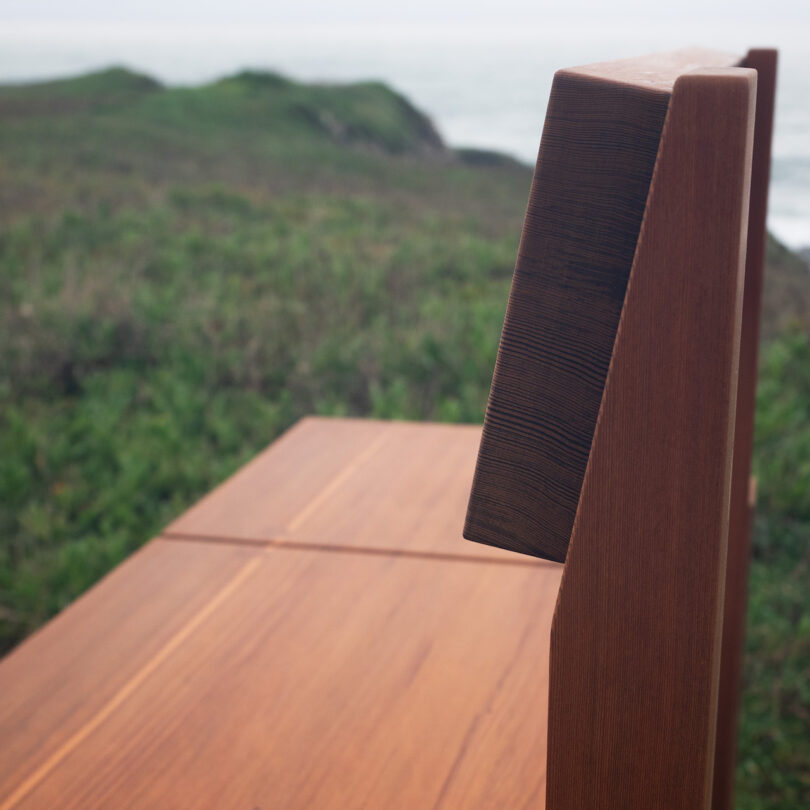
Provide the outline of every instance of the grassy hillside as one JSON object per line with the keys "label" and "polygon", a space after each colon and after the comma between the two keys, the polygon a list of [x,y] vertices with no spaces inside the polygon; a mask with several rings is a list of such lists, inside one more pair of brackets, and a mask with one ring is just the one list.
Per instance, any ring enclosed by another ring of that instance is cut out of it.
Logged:
{"label": "grassy hillside", "polygon": [[[246,72],[201,88],[165,88],[147,77],[116,69],[64,81],[0,89],[0,489],[0,649],[12,646],[306,412],[479,422],[483,415],[531,172],[503,156],[446,147],[425,115],[383,84],[301,85],[276,75]],[[810,804],[810,342],[810,276],[799,260],[774,242],[770,247],[756,459],[762,503],[756,529],[740,769],[740,808],[778,808]]]}

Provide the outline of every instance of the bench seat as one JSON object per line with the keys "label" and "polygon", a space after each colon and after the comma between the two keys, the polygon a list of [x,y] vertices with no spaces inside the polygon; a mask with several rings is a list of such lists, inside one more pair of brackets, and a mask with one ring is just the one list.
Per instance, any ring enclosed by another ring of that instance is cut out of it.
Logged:
{"label": "bench seat", "polygon": [[121,807],[236,808],[535,808],[544,806],[549,634],[562,566],[463,541],[461,530],[481,430],[477,427],[306,418],[0,662],[0,809]]}

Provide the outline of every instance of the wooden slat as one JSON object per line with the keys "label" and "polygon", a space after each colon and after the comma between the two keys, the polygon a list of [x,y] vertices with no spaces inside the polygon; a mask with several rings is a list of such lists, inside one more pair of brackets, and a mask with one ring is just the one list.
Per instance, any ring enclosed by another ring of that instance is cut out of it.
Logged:
{"label": "wooden slat", "polygon": [[553,624],[549,708],[548,806],[558,810],[617,807],[706,810],[711,801],[734,422],[756,78],[753,70],[736,69],[687,74],[676,81],[604,396]]}
{"label": "wooden slat", "polygon": [[480,427],[471,426],[310,418],[302,421],[254,460],[167,528],[166,536],[192,536],[242,540],[259,544],[282,543],[461,557],[472,557],[520,564],[520,559],[499,549],[473,546],[462,539],[462,528],[480,436]]}
{"label": "wooden slat", "polygon": [[[261,552],[235,575],[239,582],[209,596],[214,609],[200,608],[190,630],[173,631],[180,640],[158,663],[140,663],[142,675],[128,676],[136,685],[108,711],[110,696],[93,702],[92,712],[103,715],[66,755],[38,774],[15,808],[179,807],[210,808],[443,808],[456,810],[513,807],[543,808],[549,629],[561,568],[552,564],[512,567],[481,563],[309,551],[288,547]],[[172,554],[181,545],[191,566],[196,556],[209,554],[213,544],[186,541],[170,544]],[[65,690],[77,701],[85,697],[79,674],[66,680]],[[98,600],[95,590],[87,599],[88,608],[123,610],[123,605]],[[57,644],[55,627],[47,627],[40,640],[43,645]],[[25,643],[17,663],[23,670],[32,663]],[[132,621],[149,608],[144,598]]]}
{"label": "wooden slat", "polygon": [[[389,423],[379,449],[333,486],[323,490],[311,508],[300,513],[281,535],[284,539],[304,541],[308,538],[323,538],[331,543],[352,547],[356,546],[486,557],[490,559],[513,559],[513,555],[494,550],[495,554],[483,554],[463,541],[462,528],[480,436],[480,427],[465,426]],[[329,423],[323,426],[328,432]]]}
{"label": "wooden slat", "polygon": [[327,420],[307,418],[300,421],[255,458],[167,527],[165,532],[203,536],[240,538],[261,541],[273,539],[286,530],[287,526],[309,507],[323,489],[331,485],[350,468],[377,451],[384,440],[387,423],[373,420]]}
{"label": "wooden slat", "polygon": [[0,662],[0,809],[14,805],[14,793],[53,757],[64,753],[104,707],[109,704],[220,591],[255,552],[235,546],[201,546],[191,555],[183,542],[152,542]]}

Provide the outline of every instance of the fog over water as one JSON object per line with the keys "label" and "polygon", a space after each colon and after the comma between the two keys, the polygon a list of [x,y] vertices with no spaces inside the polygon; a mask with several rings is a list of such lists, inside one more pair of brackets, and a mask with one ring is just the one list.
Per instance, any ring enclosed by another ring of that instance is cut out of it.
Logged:
{"label": "fog over water", "polygon": [[0,82],[65,76],[120,63],[171,84],[198,84],[247,67],[277,70],[296,79],[338,81],[379,78],[402,92],[433,119],[448,144],[497,149],[534,163],[552,75],[560,67],[693,45],[743,53],[750,46],[778,46],[781,54],[769,223],[776,236],[793,247],[810,246],[810,20],[777,24],[772,20],[732,24],[725,20],[695,24],[634,24],[632,31],[622,22],[570,23],[488,26],[484,24],[456,25],[449,19],[427,26],[421,23],[366,23],[361,20],[326,25],[292,20],[279,24],[182,22],[177,20],[117,22],[25,20],[0,23]]}

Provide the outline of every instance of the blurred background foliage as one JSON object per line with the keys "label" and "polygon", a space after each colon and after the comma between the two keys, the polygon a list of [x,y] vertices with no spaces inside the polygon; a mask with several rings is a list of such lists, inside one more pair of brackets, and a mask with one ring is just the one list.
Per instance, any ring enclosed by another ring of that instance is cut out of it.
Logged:
{"label": "blurred background foliage", "polygon": [[[0,652],[12,647],[300,417],[309,413],[480,422],[483,417],[531,174],[531,169],[492,152],[447,149],[427,118],[384,84],[301,85],[273,74],[243,73],[202,88],[166,89],[145,76],[115,69],[63,82],[0,88],[0,465]],[[754,536],[746,675],[738,777],[738,807],[749,809],[810,806],[810,272],[803,261],[772,240],[768,252],[755,459],[760,501]]]}

